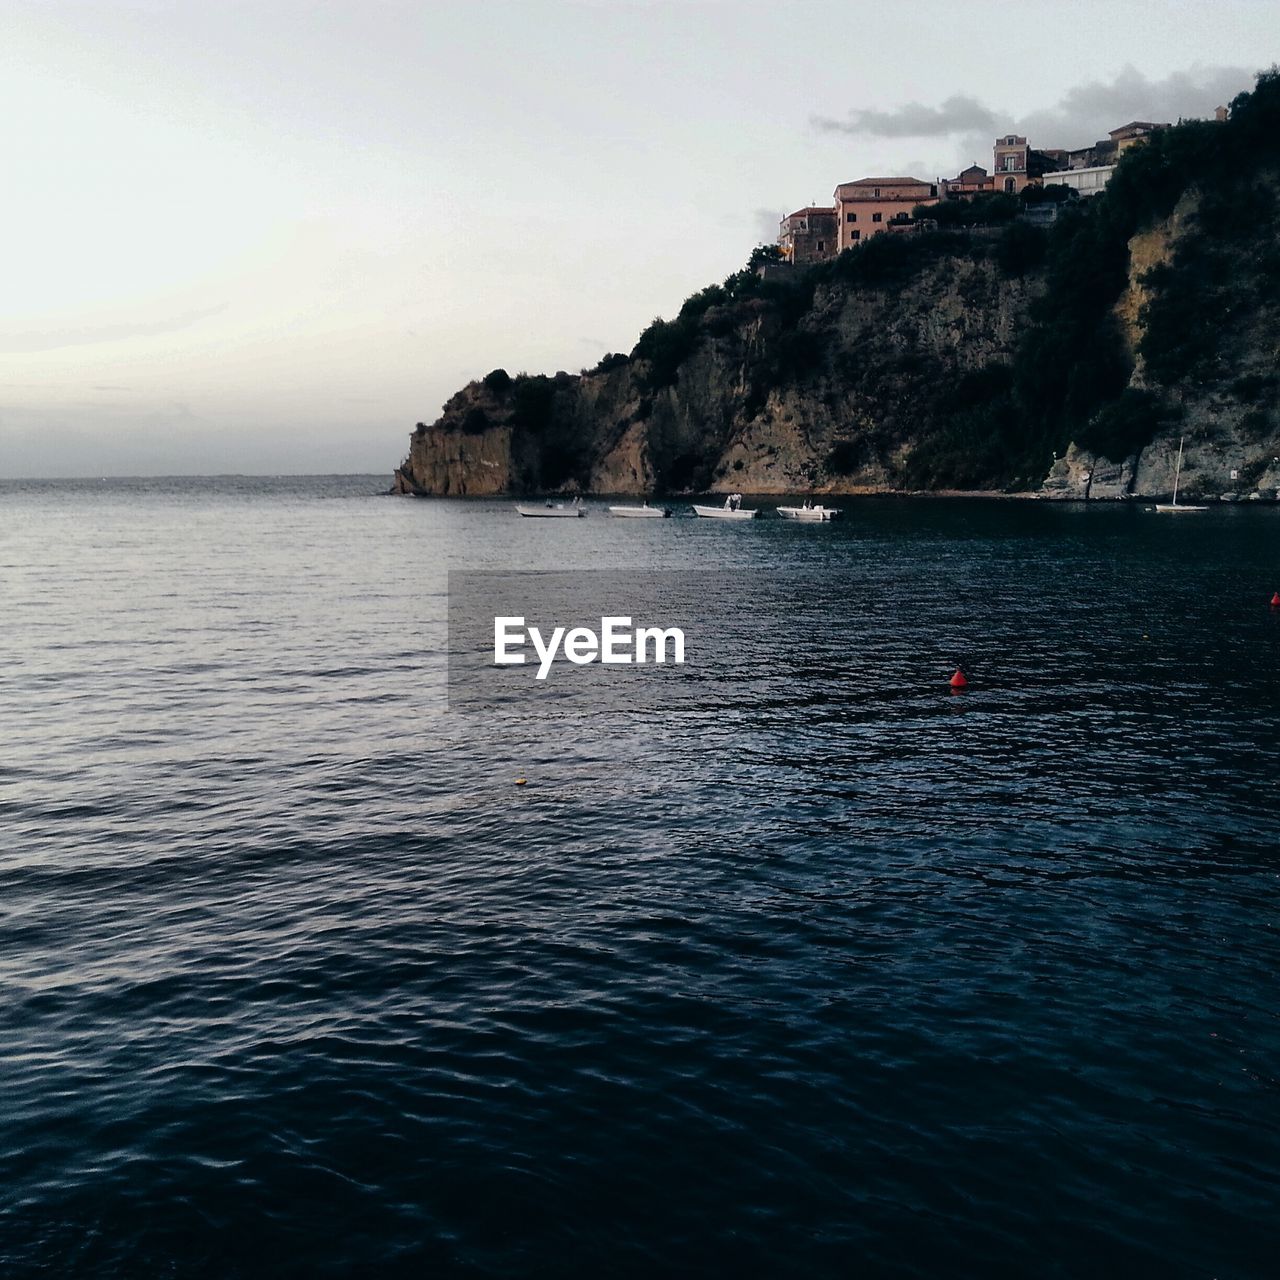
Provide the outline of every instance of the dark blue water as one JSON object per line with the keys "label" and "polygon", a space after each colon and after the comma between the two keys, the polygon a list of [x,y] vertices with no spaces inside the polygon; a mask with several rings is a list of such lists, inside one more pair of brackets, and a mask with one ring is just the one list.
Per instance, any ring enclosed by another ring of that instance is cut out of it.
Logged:
{"label": "dark blue water", "polygon": [[[519,520],[506,504],[381,499],[378,478],[0,484],[0,1270],[5,1276],[728,1275],[1253,1277],[1274,1274],[1280,1194],[1280,610],[1280,510],[1248,507],[1168,520],[1132,507],[859,500],[844,525]],[[733,665],[676,714],[564,712],[548,724],[447,712],[444,679],[446,569],[719,568],[758,626]],[[783,574],[804,584],[802,603],[786,616],[752,591]],[[974,685],[956,697],[945,682],[959,659]]]}

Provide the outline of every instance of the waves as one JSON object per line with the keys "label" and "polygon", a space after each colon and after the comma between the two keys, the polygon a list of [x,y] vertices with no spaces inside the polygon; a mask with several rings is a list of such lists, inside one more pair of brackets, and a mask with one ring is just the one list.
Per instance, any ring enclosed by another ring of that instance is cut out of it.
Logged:
{"label": "waves", "polygon": [[[443,569],[524,565],[702,566],[726,539],[691,522],[580,522],[519,545],[500,505],[398,502],[237,482],[234,491],[24,489],[7,495],[3,547],[24,574],[6,586],[0,777],[0,1260],[7,1275],[646,1274],[1076,1274],[1087,1269],[1249,1277],[1270,1265],[1267,1225],[1277,1182],[1276,845],[1270,808],[1279,702],[1276,626],[1253,602],[1269,513],[1217,512],[1193,541],[1155,539],[1136,514],[868,502],[843,529],[753,525],[734,541],[726,590],[759,625],[674,708],[561,706],[554,724],[445,712]],[[954,697],[944,680],[961,657],[975,683]]]}

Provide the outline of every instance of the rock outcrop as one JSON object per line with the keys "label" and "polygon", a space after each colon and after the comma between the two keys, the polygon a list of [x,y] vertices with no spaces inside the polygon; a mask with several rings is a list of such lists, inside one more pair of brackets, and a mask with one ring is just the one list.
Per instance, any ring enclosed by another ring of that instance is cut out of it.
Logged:
{"label": "rock outcrop", "polygon": [[[1134,358],[1130,389],[1160,395],[1171,410],[1168,426],[1139,451],[1119,461],[1074,449],[1053,468],[1043,487],[1049,496],[1160,498],[1173,492],[1180,439],[1184,450],[1178,491],[1189,500],[1280,498],[1280,415],[1277,399],[1277,362],[1280,358],[1280,306],[1272,292],[1258,288],[1257,261],[1280,256],[1280,227],[1273,216],[1259,217],[1225,243],[1205,214],[1205,197],[1195,187],[1182,197],[1169,217],[1129,240],[1128,286],[1115,307]],[[1199,336],[1205,347],[1201,359],[1147,359],[1151,344],[1146,325],[1168,305],[1168,295],[1187,291],[1188,283],[1179,277],[1207,255],[1214,271],[1216,292],[1228,295],[1220,330]],[[1273,188],[1278,175],[1264,172],[1261,180]]]}
{"label": "rock outcrop", "polygon": [[835,281],[807,289],[803,280],[773,285],[767,295],[727,299],[706,308],[688,339],[689,349],[668,381],[642,352],[582,375],[510,379],[500,370],[467,386],[450,400],[436,424],[416,428],[396,482],[398,491],[447,496],[560,490],[634,494],[727,488],[750,493],[890,491],[903,488],[903,461],[987,374],[1003,378],[1031,303],[1043,290],[1039,274],[1006,277],[983,239],[973,236],[926,255],[883,284],[852,288]]}
{"label": "rock outcrop", "polygon": [[433,425],[418,424],[393,488],[405,494],[477,495],[547,492],[672,493],[735,490],[749,493],[1028,489],[1061,499],[1159,498],[1172,491],[1179,440],[1184,441],[1180,491],[1189,499],[1277,498],[1280,471],[1280,75],[1272,72],[1233,103],[1227,123],[1187,121],[1127,151],[1103,195],[1063,205],[1050,232],[1020,220],[1011,196],[930,209],[938,231],[881,235],[829,262],[797,270],[744,271],[689,298],[674,321],[654,321],[629,355],[607,355],[593,371],[510,377],[501,368],[460,390]]}

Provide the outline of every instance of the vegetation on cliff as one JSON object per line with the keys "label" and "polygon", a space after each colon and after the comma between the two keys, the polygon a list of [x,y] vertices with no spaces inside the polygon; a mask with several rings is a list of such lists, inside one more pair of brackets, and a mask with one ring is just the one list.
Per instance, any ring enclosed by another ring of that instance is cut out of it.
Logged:
{"label": "vegetation on cliff", "polygon": [[[1259,359],[1275,326],[1280,263],[1274,178],[1280,166],[1280,74],[1272,70],[1233,102],[1226,123],[1186,121],[1127,151],[1102,195],[1080,201],[1053,185],[920,209],[935,231],[879,235],[827,262],[801,270],[757,271],[776,260],[776,249],[760,248],[742,270],[690,296],[672,320],[654,319],[628,354],[611,353],[581,376],[492,373],[451,400],[435,430],[474,435],[510,431],[508,488],[703,488],[729,480],[739,486],[953,488],[1036,487],[1070,443],[1116,460],[1132,455],[1209,392],[1235,399],[1243,432],[1261,439],[1276,431],[1274,353]],[[1129,249],[1134,237],[1164,223],[1176,213],[1186,225],[1167,256],[1138,281],[1144,299],[1134,333],[1116,305],[1135,288]],[[1056,202],[1058,217],[1047,229],[1018,217],[1029,203]]]}
{"label": "vegetation on cliff", "polygon": [[[1063,450],[1071,440],[1113,458],[1123,458],[1148,442],[1157,428],[1179,413],[1178,384],[1185,379],[1222,378],[1230,317],[1275,289],[1276,252],[1257,258],[1252,250],[1276,240],[1275,201],[1264,175],[1266,165],[1280,159],[1280,75],[1273,71],[1260,76],[1255,92],[1238,96],[1225,123],[1190,121],[1154,134],[1124,157],[1103,194],[1055,225],[1049,242],[1047,287],[1016,357],[1012,404],[1024,423],[1036,425],[1023,437],[1023,456],[1033,471],[1043,465],[1046,448]],[[1172,262],[1157,266],[1142,279],[1149,298],[1141,316],[1142,334],[1135,353],[1127,350],[1115,306],[1129,284],[1130,239],[1167,218],[1188,195],[1196,196],[1198,234],[1180,237]],[[1146,390],[1130,388],[1134,354],[1143,360]]]}
{"label": "vegetation on cliff", "polygon": [[[938,429],[916,442],[904,465],[906,482],[923,485],[1029,485],[1044,476],[1051,458],[1072,443],[1115,460],[1134,454],[1181,414],[1180,383],[1227,383],[1233,371],[1232,353],[1248,352],[1249,343],[1231,340],[1243,320],[1276,297],[1280,276],[1273,174],[1265,166],[1280,159],[1280,74],[1273,70],[1260,76],[1254,92],[1238,96],[1225,123],[1190,121],[1158,133],[1127,153],[1101,197],[1063,206],[1041,249],[1029,241],[1016,260],[1025,269],[1036,269],[1043,254],[1046,289],[1033,307],[1007,374],[990,367],[967,387]],[[1129,283],[1129,244],[1132,237],[1167,218],[1190,192],[1196,194],[1198,234],[1181,238],[1171,261],[1157,266],[1142,280],[1149,294],[1136,353],[1127,348],[1115,307]],[[995,195],[961,209],[961,222],[1009,222],[1011,198]],[[1132,387],[1135,353],[1144,363],[1145,388]],[[1264,386],[1256,377],[1234,390],[1255,395]],[[1005,235],[1034,230],[1011,222]],[[1255,431],[1266,428],[1260,414],[1255,414]],[[1055,198],[1048,186],[1036,198]]]}

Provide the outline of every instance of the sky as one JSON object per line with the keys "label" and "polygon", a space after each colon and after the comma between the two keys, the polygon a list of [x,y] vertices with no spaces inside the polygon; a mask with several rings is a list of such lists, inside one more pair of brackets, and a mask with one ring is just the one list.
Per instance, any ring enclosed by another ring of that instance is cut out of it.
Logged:
{"label": "sky", "polygon": [[757,0],[490,0],[482,4],[347,0],[0,0],[0,109],[6,122],[0,290],[0,477],[392,471],[416,421],[432,422],[451,393],[488,371],[575,372],[614,350],[628,351],[653,316],[672,316],[688,294],[737,270],[790,209],[829,201],[835,184],[870,175],[950,176],[973,160],[990,168],[993,136],[1016,129],[1038,146],[1081,147],[1128,120],[1208,116],[1280,57],[1273,0],[1178,3],[885,3]]}

